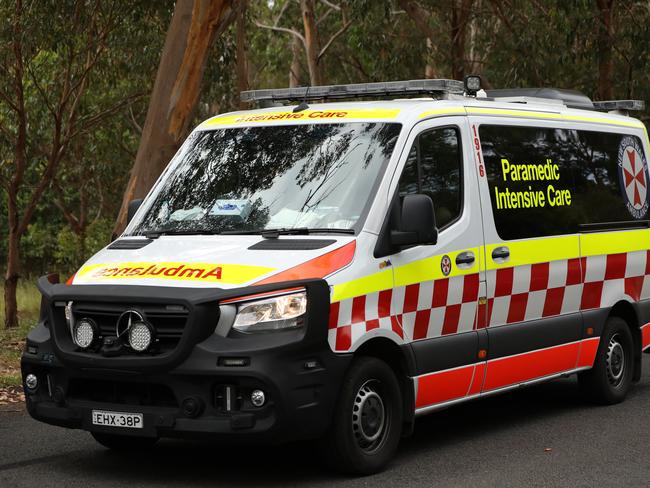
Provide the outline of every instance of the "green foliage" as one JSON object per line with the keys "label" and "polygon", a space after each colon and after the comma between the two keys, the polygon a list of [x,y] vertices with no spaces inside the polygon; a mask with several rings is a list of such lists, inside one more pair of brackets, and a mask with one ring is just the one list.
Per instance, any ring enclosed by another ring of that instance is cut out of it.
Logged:
{"label": "green foliage", "polygon": [[[45,1],[29,4],[24,17],[26,62],[25,101],[28,111],[28,166],[25,189],[17,198],[23,206],[45,163],[43,149],[52,139],[54,127],[43,93],[53,101],[63,85],[62,67],[69,54],[83,51],[95,23],[102,24],[112,5],[119,14],[106,41],[106,48],[93,70],[79,108],[79,117],[85,121],[99,113],[110,111],[77,135],[67,149],[53,184],[45,191],[22,243],[23,276],[55,271],[68,274],[109,241],[111,229],[137,149],[166,32],[173,10],[173,2],[129,1]],[[598,26],[600,21],[595,1],[473,0],[466,26],[464,56],[467,69],[481,73],[492,87],[552,86],[577,89],[595,98],[599,74]],[[352,22],[348,29],[334,40],[322,58],[325,83],[344,83],[423,78],[428,62],[439,77],[450,77],[452,60],[452,11],[462,0],[418,0],[436,37],[429,49],[425,37],[396,0],[319,0],[315,1],[321,47],[344,25],[343,11]],[[256,23],[303,31],[298,0],[250,1],[246,14],[246,36],[252,89],[288,86],[293,34],[258,27]],[[645,1],[614,2],[612,48],[614,97],[639,98],[650,101],[650,48],[650,9]],[[212,115],[237,109],[235,25],[231,26],[212,46],[195,119],[196,123]],[[0,88],[11,94],[12,25],[14,2],[0,2],[0,48],[0,73]],[[0,184],[11,176],[13,152],[9,135],[0,131]],[[12,110],[0,99],[0,123],[11,134],[16,130]],[[0,200],[0,235],[8,228],[5,191]],[[304,52],[300,59],[302,84],[309,83]],[[0,264],[6,259],[6,241],[0,238]],[[100,4],[106,13],[91,21],[93,9]],[[127,96],[135,96],[126,106],[118,105]],[[342,10],[332,10],[328,4],[338,4]]]}
{"label": "green foliage", "polygon": [[[40,295],[35,285],[30,281],[24,280],[18,285],[17,296],[19,307],[19,327],[15,329],[5,329],[0,326],[0,387],[21,385],[20,373],[20,358],[24,345],[24,340],[29,330],[34,327],[38,319],[40,307]],[[4,322],[4,303],[0,301],[0,323]],[[0,292],[5,291],[0,286]]]}

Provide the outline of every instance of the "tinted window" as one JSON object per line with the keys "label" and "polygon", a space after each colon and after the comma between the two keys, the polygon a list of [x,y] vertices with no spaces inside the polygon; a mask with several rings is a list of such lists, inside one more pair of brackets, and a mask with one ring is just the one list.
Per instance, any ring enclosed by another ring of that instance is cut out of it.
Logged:
{"label": "tinted window", "polygon": [[421,193],[429,195],[433,199],[437,225],[441,229],[458,218],[462,209],[462,190],[461,186],[462,164],[458,132],[456,128],[446,127],[425,132],[419,135],[411,150],[400,181],[400,197],[408,194]]}
{"label": "tinted window", "polygon": [[628,221],[648,218],[648,170],[640,140],[633,136],[601,132],[540,128],[499,126],[481,126],[479,130],[490,190],[490,194],[497,231],[503,239],[512,239],[573,233],[578,232],[580,224],[587,224]]}

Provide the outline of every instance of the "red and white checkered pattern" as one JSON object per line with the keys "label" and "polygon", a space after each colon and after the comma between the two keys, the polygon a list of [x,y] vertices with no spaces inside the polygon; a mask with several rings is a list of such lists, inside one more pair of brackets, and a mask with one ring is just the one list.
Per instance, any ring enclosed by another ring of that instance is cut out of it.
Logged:
{"label": "red and white checkered pattern", "polygon": [[487,322],[492,326],[513,323],[585,310],[611,306],[626,295],[635,301],[650,298],[650,251],[645,251],[594,256],[492,270],[488,272],[488,299]]}
{"label": "red and white checkered pattern", "polygon": [[349,350],[354,343],[367,332],[377,328],[391,330],[404,340],[415,340],[473,330],[475,324],[479,284],[479,274],[472,274],[464,276],[453,277],[413,284],[399,287],[332,303],[330,311],[329,336],[330,344],[334,350],[341,351]]}
{"label": "red and white checkered pattern", "polygon": [[330,312],[329,339],[331,347],[337,351],[347,351],[366,333],[377,328],[392,331],[405,341],[429,338],[482,328],[531,320],[585,310],[611,306],[625,295],[635,301],[650,299],[650,250],[579,258],[490,270],[487,273],[487,303],[478,305],[479,275],[473,274],[424,282],[382,291],[332,303]]}
{"label": "red and white checkered pattern", "polygon": [[489,270],[487,274],[487,299],[487,324],[494,326],[513,323],[579,311],[582,289],[582,270],[581,259],[571,259]]}

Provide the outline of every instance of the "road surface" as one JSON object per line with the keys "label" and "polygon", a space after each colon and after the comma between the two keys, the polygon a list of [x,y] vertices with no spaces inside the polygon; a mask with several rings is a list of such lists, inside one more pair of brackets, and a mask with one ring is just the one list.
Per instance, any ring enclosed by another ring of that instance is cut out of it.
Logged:
{"label": "road surface", "polygon": [[650,487],[650,356],[644,354],[643,380],[635,386],[625,403],[610,407],[596,407],[581,400],[575,378],[564,379],[461,405],[419,419],[413,436],[402,441],[397,457],[385,472],[371,477],[351,478],[328,472],[318,461],[308,444],[271,448],[229,447],[212,444],[162,440],[153,451],[126,456],[112,453],[97,445],[88,433],[57,428],[35,422],[23,411],[0,411],[0,487],[154,487],[224,487],[289,486],[410,487],[506,487],[539,486],[592,487]]}

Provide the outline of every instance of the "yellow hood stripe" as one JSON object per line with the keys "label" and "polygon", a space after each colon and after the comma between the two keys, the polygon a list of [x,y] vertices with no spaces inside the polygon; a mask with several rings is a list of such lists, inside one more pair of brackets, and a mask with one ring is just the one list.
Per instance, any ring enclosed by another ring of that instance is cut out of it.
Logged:
{"label": "yellow hood stripe", "polygon": [[275,268],[234,264],[164,262],[123,262],[119,263],[103,263],[83,266],[75,275],[74,283],[90,283],[118,279],[160,279],[230,284],[243,284],[275,270]]}

